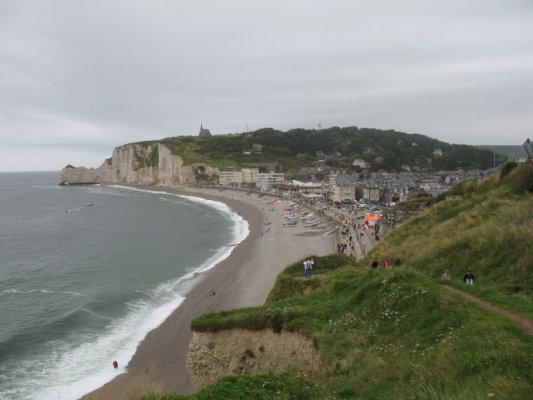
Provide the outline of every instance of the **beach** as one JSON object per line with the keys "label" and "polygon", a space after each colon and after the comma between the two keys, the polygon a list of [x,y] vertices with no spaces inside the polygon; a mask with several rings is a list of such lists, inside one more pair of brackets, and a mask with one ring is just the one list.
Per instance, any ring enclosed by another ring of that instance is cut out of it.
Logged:
{"label": "beach", "polygon": [[200,276],[182,304],[157,328],[150,332],[139,345],[134,355],[128,364],[127,371],[83,398],[87,400],[114,399],[136,399],[147,392],[163,392],[192,393],[193,389],[185,364],[185,358],[192,335],[189,321],[203,314],[243,307],[259,306],[264,303],[275,282],[276,276],[288,265],[310,255],[322,256],[334,252],[334,234],[325,235],[329,230],[311,230],[302,226],[286,227],[282,214],[286,205],[267,196],[261,197],[257,194],[239,191],[202,188],[182,190],[164,187],[137,187],[142,189],[167,192],[180,195],[193,196],[225,203],[248,222],[250,232],[247,238],[234,248],[230,256]]}

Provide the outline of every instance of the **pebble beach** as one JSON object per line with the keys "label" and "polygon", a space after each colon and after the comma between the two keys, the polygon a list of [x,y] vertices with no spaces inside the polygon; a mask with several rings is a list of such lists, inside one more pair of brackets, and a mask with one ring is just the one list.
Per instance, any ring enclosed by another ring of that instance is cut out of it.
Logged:
{"label": "pebble beach", "polygon": [[116,399],[133,400],[148,392],[172,393],[192,393],[193,389],[185,363],[186,356],[192,335],[190,328],[191,320],[203,314],[243,307],[259,306],[264,303],[275,282],[276,276],[288,265],[311,255],[325,255],[335,252],[334,236],[330,230],[312,230],[299,224],[288,228],[282,215],[287,206],[275,198],[242,191],[204,188],[181,190],[164,187],[159,188],[135,186],[142,189],[167,192],[180,195],[193,196],[224,203],[248,222],[250,232],[247,238],[234,248],[230,256],[202,275],[191,289],[183,302],[160,326],[149,333],[140,344],[127,367],[127,372],[120,375],[97,390],[84,396],[83,400]]}

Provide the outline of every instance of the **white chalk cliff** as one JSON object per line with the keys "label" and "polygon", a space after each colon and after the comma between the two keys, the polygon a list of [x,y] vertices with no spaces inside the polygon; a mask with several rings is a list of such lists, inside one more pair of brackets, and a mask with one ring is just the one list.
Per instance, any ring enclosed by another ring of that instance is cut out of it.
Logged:
{"label": "white chalk cliff", "polygon": [[99,168],[74,167],[69,165],[60,172],[60,184],[88,184],[103,183],[107,184],[122,183],[133,183],[147,185],[178,186],[182,184],[195,183],[199,169],[203,175],[211,176],[218,173],[217,169],[202,163],[196,163],[185,166],[183,160],[179,155],[172,154],[168,148],[157,142],[150,143],[137,143],[125,145],[115,148],[111,158],[106,160]]}

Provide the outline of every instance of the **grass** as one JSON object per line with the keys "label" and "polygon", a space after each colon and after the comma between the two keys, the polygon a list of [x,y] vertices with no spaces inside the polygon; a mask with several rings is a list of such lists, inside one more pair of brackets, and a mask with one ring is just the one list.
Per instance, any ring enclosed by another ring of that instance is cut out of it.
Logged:
{"label": "grass", "polygon": [[[214,331],[231,327],[258,329],[274,326],[278,329],[297,330],[310,336],[318,345],[322,358],[329,367],[329,371],[319,371],[306,378],[320,387],[320,398],[425,399],[485,399],[491,393],[501,399],[526,398],[533,393],[532,340],[517,326],[502,317],[490,313],[446,291],[435,282],[408,265],[392,270],[370,271],[360,266],[349,265],[317,271],[312,279],[319,282],[289,296],[289,288],[299,286],[302,279],[297,272],[299,266],[297,262],[279,276],[273,294],[265,306],[213,314],[199,318],[193,322],[193,329]],[[328,260],[317,259],[317,264],[327,264]]]}
{"label": "grass", "polygon": [[314,385],[301,378],[292,376],[287,374],[282,375],[264,374],[265,375],[247,376],[236,376],[226,377],[220,380],[216,385],[212,385],[201,390],[195,394],[190,396],[183,396],[175,394],[159,394],[155,393],[142,397],[141,400],[219,400],[223,399],[246,400],[254,399],[275,400],[311,400],[323,397],[318,388]]}
{"label": "grass", "polygon": [[270,304],[282,299],[299,295],[303,295],[322,286],[327,282],[327,278],[324,272],[334,270],[349,265],[355,265],[353,260],[341,254],[334,254],[322,257],[314,259],[313,274],[316,278],[309,280],[303,278],[303,272],[302,263],[298,262],[289,266],[285,269],[284,273],[279,275],[277,279],[277,283],[271,291],[267,299],[266,304]]}
{"label": "grass", "polygon": [[328,284],[328,277],[327,272],[352,264],[352,260],[342,255],[334,254],[325,257],[315,258],[315,264],[313,268],[314,278],[309,280],[303,277],[303,268],[301,262],[290,265],[284,272],[278,276],[277,281],[267,300],[265,307],[257,308],[245,308],[201,316],[192,321],[191,328],[196,331],[216,331],[222,329],[243,328],[253,330],[259,330],[267,328],[279,331],[288,327],[290,323],[300,311],[292,306],[278,301],[279,300],[307,295]]}
{"label": "grass", "polygon": [[[395,230],[369,254],[369,258],[393,260],[396,265],[407,263],[428,276],[437,279],[448,268],[452,274],[452,285],[463,290],[467,290],[484,299],[533,318],[533,282],[531,275],[533,260],[533,200],[531,192],[527,190],[531,176],[526,171],[532,169],[530,165],[511,172],[503,181],[493,177],[483,181],[472,181],[458,187],[442,200],[433,205],[420,217]],[[467,270],[471,270],[477,278],[475,287],[465,288],[461,278]]]}
{"label": "grass", "polygon": [[[439,276],[446,269],[453,271],[451,285],[512,310],[531,316],[531,254],[533,205],[529,186],[532,175],[518,167],[503,178],[493,177],[485,181],[468,183],[434,204],[420,217],[400,227],[379,244],[364,260],[354,263],[342,256],[314,257],[315,266],[312,280],[304,280],[301,261],[289,266],[279,276],[266,304],[261,307],[240,309],[202,316],[191,323],[194,331],[209,331],[236,328],[298,331],[312,338],[326,367],[311,373],[294,367],[282,376],[267,375],[227,377],[191,396],[145,397],[144,400],[167,399],[325,399],[400,399],[434,400],[533,399],[533,339],[514,322],[480,307],[442,288]],[[394,268],[369,270],[371,259],[391,259]],[[464,287],[461,278],[467,268],[477,275],[476,285]]]}

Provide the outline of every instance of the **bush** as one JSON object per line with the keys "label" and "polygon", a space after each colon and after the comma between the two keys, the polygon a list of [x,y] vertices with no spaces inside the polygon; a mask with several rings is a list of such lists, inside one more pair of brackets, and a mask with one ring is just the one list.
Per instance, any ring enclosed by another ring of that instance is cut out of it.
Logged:
{"label": "bush", "polygon": [[512,161],[505,164],[500,173],[500,179],[502,179],[506,176],[518,166],[519,165],[515,162]]}
{"label": "bush", "polygon": [[533,193],[533,163],[529,159],[522,167],[516,168],[513,172],[509,177],[510,184],[514,192],[518,194],[525,192]]}

